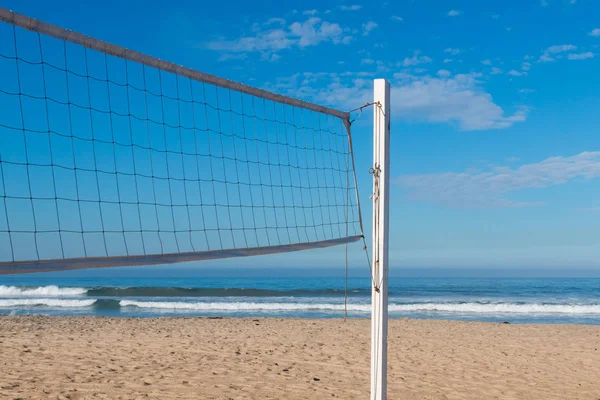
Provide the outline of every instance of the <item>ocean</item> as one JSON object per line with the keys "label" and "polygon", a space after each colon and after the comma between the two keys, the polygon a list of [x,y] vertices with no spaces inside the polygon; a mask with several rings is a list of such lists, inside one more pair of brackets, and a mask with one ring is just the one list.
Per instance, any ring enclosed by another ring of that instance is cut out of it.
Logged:
{"label": "ocean", "polygon": [[[339,318],[344,316],[344,271],[327,269],[224,269],[147,267],[73,271],[57,273],[0,276],[0,314],[86,315],[128,317],[182,316]],[[425,318],[520,323],[557,323],[600,324],[600,278],[552,278],[516,277],[510,278],[473,276],[463,273],[456,276],[400,276],[391,274],[389,281],[389,313],[391,318]],[[368,273],[352,271],[348,282],[348,318],[369,318],[371,286]]]}

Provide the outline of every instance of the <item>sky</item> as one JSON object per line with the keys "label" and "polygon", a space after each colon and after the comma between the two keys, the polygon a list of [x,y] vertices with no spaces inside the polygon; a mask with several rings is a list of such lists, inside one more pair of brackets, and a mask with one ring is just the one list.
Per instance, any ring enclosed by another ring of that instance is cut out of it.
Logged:
{"label": "sky", "polygon": [[[387,78],[391,84],[391,123],[390,260],[392,267],[463,267],[486,268],[517,267],[600,268],[600,112],[600,78],[600,5],[591,0],[461,1],[327,1],[277,2],[264,7],[255,2],[213,2],[109,1],[88,4],[74,1],[2,0],[0,6],[182,65],[275,92],[344,110],[352,110],[372,100],[373,78]],[[370,205],[372,149],[372,110],[366,109],[352,126],[360,192],[367,236],[370,232]],[[236,261],[239,265],[268,264],[343,264],[345,250],[338,248]],[[365,264],[360,244],[349,248],[352,265]]]}

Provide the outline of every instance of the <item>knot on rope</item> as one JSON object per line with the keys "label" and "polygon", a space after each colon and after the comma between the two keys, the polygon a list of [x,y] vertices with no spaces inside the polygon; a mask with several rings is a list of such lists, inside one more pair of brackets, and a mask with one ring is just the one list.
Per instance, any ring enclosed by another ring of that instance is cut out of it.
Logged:
{"label": "knot on rope", "polygon": [[374,178],[374,191],[370,198],[374,200],[378,200],[379,196],[379,178],[381,170],[381,169],[378,164],[375,164],[375,166],[371,168],[369,168],[369,174],[372,174]]}

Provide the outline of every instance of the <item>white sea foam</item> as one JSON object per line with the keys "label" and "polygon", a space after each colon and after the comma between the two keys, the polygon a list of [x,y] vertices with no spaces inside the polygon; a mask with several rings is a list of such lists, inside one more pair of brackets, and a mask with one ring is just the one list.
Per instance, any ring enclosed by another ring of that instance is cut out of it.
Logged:
{"label": "white sea foam", "polygon": [[97,300],[93,299],[85,300],[63,299],[59,299],[37,298],[33,299],[29,298],[21,298],[19,299],[0,299],[0,308],[29,307],[36,306],[40,306],[65,308],[88,307],[94,304]]}
{"label": "white sea foam", "polygon": [[[119,304],[123,307],[131,306],[142,308],[167,309],[177,310],[222,311],[268,311],[321,310],[344,310],[343,304],[329,304],[325,303],[321,304],[314,303],[263,303],[241,302],[198,302],[194,303],[188,302],[161,302],[143,301],[121,300]],[[370,305],[349,305],[349,310],[360,311],[370,311]]]}
{"label": "white sea foam", "polygon": [[[422,304],[389,304],[389,312],[427,312],[450,313],[499,314],[511,313],[520,314],[600,314],[600,305],[522,304],[499,303],[495,304],[467,303],[426,303]],[[160,309],[208,311],[227,311],[231,312],[258,311],[341,311],[345,308],[343,304],[321,303],[270,303],[236,302],[164,302],[121,300],[119,306]],[[348,304],[348,311],[361,312],[370,312],[372,307],[368,304]]]}
{"label": "white sea foam", "polygon": [[505,313],[526,314],[600,314],[600,305],[564,304],[525,304],[503,303],[493,303],[489,304],[473,303],[451,304],[453,303],[427,303],[423,304],[415,304],[389,305],[389,311],[426,312],[465,313],[488,314],[501,314]]}
{"label": "white sea foam", "polygon": [[83,288],[64,288],[53,285],[34,288],[25,288],[21,287],[0,285],[0,297],[21,297],[44,296],[74,296],[86,294],[87,289]]}

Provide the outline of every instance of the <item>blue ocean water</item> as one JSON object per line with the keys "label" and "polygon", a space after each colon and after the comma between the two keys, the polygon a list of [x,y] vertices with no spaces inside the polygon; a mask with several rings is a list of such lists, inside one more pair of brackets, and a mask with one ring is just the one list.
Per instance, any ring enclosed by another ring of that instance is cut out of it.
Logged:
{"label": "blue ocean water", "polygon": [[[262,316],[320,318],[343,318],[345,278],[343,270],[303,270],[243,269],[217,270],[185,268],[158,268],[152,267],[77,271],[41,274],[0,276],[0,314],[89,315],[134,317],[175,316]],[[391,318],[407,317],[521,323],[561,323],[600,324],[600,278],[531,278],[472,277],[398,276],[391,274],[389,282],[389,312]],[[348,282],[348,317],[370,318],[371,281],[368,274],[352,272]]]}

